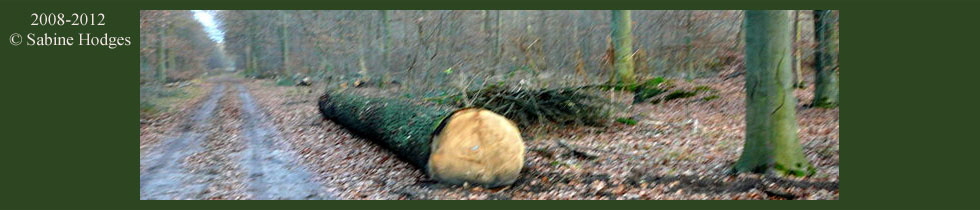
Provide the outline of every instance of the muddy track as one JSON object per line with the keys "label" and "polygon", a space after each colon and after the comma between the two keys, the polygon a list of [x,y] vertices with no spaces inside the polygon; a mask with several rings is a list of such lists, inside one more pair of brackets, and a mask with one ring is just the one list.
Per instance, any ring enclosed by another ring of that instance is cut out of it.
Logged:
{"label": "muddy track", "polygon": [[254,195],[253,199],[268,200],[332,199],[337,197],[320,190],[320,185],[311,181],[311,173],[298,161],[297,156],[281,138],[277,131],[252,98],[245,86],[237,85],[238,95],[242,104],[242,112],[244,120],[242,131],[242,136],[249,146],[243,152],[242,160],[248,169],[249,185],[249,191]]}
{"label": "muddy track", "polygon": [[207,186],[203,184],[195,184],[194,176],[182,167],[183,159],[201,150],[202,139],[207,136],[206,132],[213,126],[212,121],[218,107],[218,103],[225,93],[225,86],[220,84],[211,90],[207,99],[194,112],[187,121],[177,128],[179,134],[174,138],[167,139],[159,143],[157,147],[140,160],[140,164],[147,167],[140,174],[140,199],[157,200],[182,199],[189,199],[205,190]]}
{"label": "muddy track", "polygon": [[140,200],[231,199],[284,200],[336,199],[335,195],[323,184],[311,180],[312,175],[277,131],[275,126],[254,101],[246,88],[234,80],[221,79],[211,81],[216,83],[204,101],[190,113],[188,118],[173,131],[171,137],[166,138],[140,158],[140,165],[146,168],[140,171]]}

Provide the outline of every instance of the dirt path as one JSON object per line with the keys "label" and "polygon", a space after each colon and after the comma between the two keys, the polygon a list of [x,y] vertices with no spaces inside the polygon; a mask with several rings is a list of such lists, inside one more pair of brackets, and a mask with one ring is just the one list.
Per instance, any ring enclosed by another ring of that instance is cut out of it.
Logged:
{"label": "dirt path", "polygon": [[156,149],[149,152],[145,157],[141,158],[140,165],[146,166],[145,170],[140,172],[140,198],[152,200],[190,198],[204,190],[207,185],[195,184],[194,177],[181,168],[182,159],[200,150],[202,139],[206,136],[205,132],[212,126],[211,122],[218,107],[218,102],[225,93],[225,85],[219,85],[209,92],[208,99],[196,110],[187,122],[177,128],[181,130],[177,137],[165,140],[158,145]]}
{"label": "dirt path", "polygon": [[141,165],[140,178],[140,200],[180,200],[189,199],[200,200],[211,199],[306,200],[337,199],[332,189],[312,180],[310,171],[296,158],[296,153],[284,142],[273,123],[268,120],[262,108],[255,103],[247,89],[240,85],[241,81],[227,78],[220,78],[209,81],[216,84],[203,101],[189,115],[188,119],[139,159]]}
{"label": "dirt path", "polygon": [[249,169],[249,179],[250,187],[249,191],[256,195],[255,199],[267,200],[271,199],[278,200],[283,199],[288,200],[311,199],[336,199],[333,195],[321,193],[316,184],[310,182],[310,173],[306,171],[296,159],[296,154],[289,149],[289,145],[283,142],[275,128],[271,126],[265,115],[259,108],[244,86],[237,85],[238,95],[241,101],[245,121],[242,128],[243,137],[250,145],[242,152],[246,155],[242,160]]}

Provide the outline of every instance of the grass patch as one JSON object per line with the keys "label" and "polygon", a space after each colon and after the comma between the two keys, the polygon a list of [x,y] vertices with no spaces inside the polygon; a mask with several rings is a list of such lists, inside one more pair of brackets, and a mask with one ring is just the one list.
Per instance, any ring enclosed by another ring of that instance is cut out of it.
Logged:
{"label": "grass patch", "polygon": [[204,94],[204,88],[197,84],[201,84],[201,80],[190,81],[195,85],[189,85],[182,87],[140,87],[140,118],[142,119],[151,118],[163,113],[175,111],[174,109],[180,104],[185,103],[195,97]]}

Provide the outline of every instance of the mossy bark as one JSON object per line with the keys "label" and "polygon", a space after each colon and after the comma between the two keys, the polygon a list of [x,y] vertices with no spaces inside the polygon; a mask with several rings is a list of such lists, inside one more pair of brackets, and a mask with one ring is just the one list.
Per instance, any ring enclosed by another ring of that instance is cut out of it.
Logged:
{"label": "mossy bark", "polygon": [[813,106],[818,107],[831,108],[839,106],[839,81],[838,77],[837,64],[835,60],[838,45],[835,41],[837,35],[832,16],[832,10],[814,10],[814,24],[815,34],[818,44],[815,54],[816,59],[815,63],[816,77]]}
{"label": "mossy bark", "polygon": [[791,56],[791,20],[789,11],[770,11],[747,11],[745,21],[746,45],[745,54],[747,72],[746,77],[746,138],[743,152],[735,167],[737,172],[761,173],[772,170],[780,173],[803,176],[813,174],[813,168],[804,156],[797,135],[796,108],[796,99],[793,95]]}
{"label": "mossy bark", "polygon": [[632,24],[630,12],[629,10],[612,10],[611,15],[612,28],[611,33],[615,59],[614,68],[615,73],[612,77],[611,82],[613,84],[621,83],[626,84],[631,84],[635,83],[634,71],[633,48],[633,41],[631,25]]}
{"label": "mossy bark", "polygon": [[431,139],[438,130],[443,120],[453,113],[454,109],[440,106],[421,105],[397,99],[364,97],[360,95],[344,93],[335,93],[322,96],[319,101],[319,109],[325,119],[329,119],[343,126],[357,135],[370,139],[396,153],[399,157],[420,168],[425,169],[431,153]]}

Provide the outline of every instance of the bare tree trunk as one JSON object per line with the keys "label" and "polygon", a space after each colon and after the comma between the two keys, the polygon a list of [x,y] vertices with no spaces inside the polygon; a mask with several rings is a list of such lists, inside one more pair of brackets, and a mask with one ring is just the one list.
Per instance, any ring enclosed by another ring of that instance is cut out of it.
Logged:
{"label": "bare tree trunk", "polygon": [[358,58],[357,63],[360,69],[357,74],[360,74],[360,79],[366,82],[371,80],[369,75],[368,68],[366,63],[365,54],[366,54],[365,50],[368,49],[368,41],[366,37],[366,34],[368,30],[368,26],[364,23],[360,28],[355,35],[357,39],[359,46],[357,50],[358,54]]}
{"label": "bare tree trunk", "polygon": [[244,72],[245,76],[252,76],[254,73],[254,69],[252,65],[252,61],[253,57],[252,52],[252,44],[249,42],[245,48],[244,65]]}
{"label": "bare tree trunk", "polygon": [[165,30],[163,26],[158,29],[158,41],[157,54],[158,58],[157,79],[164,84],[167,80],[167,67],[166,63],[167,61],[166,55],[165,34]]}
{"label": "bare tree trunk", "polygon": [[792,62],[793,68],[793,72],[795,73],[794,82],[794,86],[797,88],[805,88],[805,82],[803,77],[802,68],[802,60],[801,49],[799,45],[799,42],[801,38],[801,29],[802,25],[800,23],[800,10],[792,10],[793,24],[793,58]]}
{"label": "bare tree trunk", "polygon": [[834,41],[836,33],[836,29],[832,16],[832,10],[814,10],[814,26],[815,34],[818,44],[815,56],[816,59],[815,64],[816,75],[815,94],[813,104],[814,107],[832,108],[839,106],[839,85],[837,65],[835,65],[835,53],[838,46]]}
{"label": "bare tree trunk", "polygon": [[496,11],[496,17],[491,17],[491,10],[483,10],[484,21],[483,24],[483,29],[486,34],[486,38],[485,43],[487,47],[485,52],[487,53],[488,57],[486,58],[491,66],[491,68],[488,74],[493,75],[496,73],[497,63],[497,50],[496,39],[499,39],[498,33],[495,28],[493,21],[496,18],[499,22],[499,11]]}
{"label": "bare tree trunk", "polygon": [[291,79],[292,75],[291,74],[289,63],[290,62],[289,57],[289,40],[288,25],[287,14],[284,10],[281,14],[282,21],[281,34],[282,59],[282,70],[283,76],[287,79]]}
{"label": "bare tree trunk", "polygon": [[381,71],[388,72],[390,71],[390,66],[389,62],[391,42],[390,35],[390,27],[389,12],[386,10],[379,10],[380,19],[381,35],[381,41],[380,46],[382,58],[381,59]]}
{"label": "bare tree trunk", "polygon": [[635,83],[633,53],[632,23],[629,10],[612,10],[611,15],[612,29],[611,36],[612,38],[615,57],[614,69],[615,73],[612,78],[611,83],[615,84],[619,83],[624,84],[630,84]]}
{"label": "bare tree trunk", "polygon": [[501,21],[501,14],[500,10],[495,10],[496,27],[495,28],[494,35],[493,50],[494,68],[499,68],[500,63],[502,55],[502,47],[500,44],[501,37],[500,33],[502,28]]}
{"label": "bare tree trunk", "polygon": [[690,80],[694,79],[695,75],[695,67],[696,69],[695,61],[693,57],[693,40],[694,32],[692,24],[693,20],[693,15],[695,11],[691,10],[686,12],[685,23],[685,38],[684,67],[685,74],[686,79]]}
{"label": "bare tree trunk", "polygon": [[[165,48],[166,59],[167,63],[166,68],[168,70],[172,70],[176,72],[178,72],[182,69],[177,65],[175,56],[174,55],[173,49],[169,48]],[[170,27],[168,26],[165,31],[165,36],[172,36],[174,33],[174,27]],[[164,76],[166,77],[166,73]]]}
{"label": "bare tree trunk", "polygon": [[738,172],[761,173],[769,171],[800,176],[806,176],[814,173],[814,169],[804,156],[797,134],[796,108],[796,99],[793,95],[791,64],[791,42],[792,36],[790,11],[771,10],[755,11],[747,11],[745,16],[746,42],[745,56],[746,62],[746,137],[743,152],[734,169]]}
{"label": "bare tree trunk", "polygon": [[589,79],[588,75],[585,70],[586,66],[586,48],[585,46],[588,40],[584,38],[583,33],[585,33],[583,19],[586,16],[582,10],[576,12],[577,16],[573,18],[573,23],[575,30],[573,40],[577,40],[579,42],[576,44],[575,57],[575,67],[576,73],[580,78],[585,79]]}

